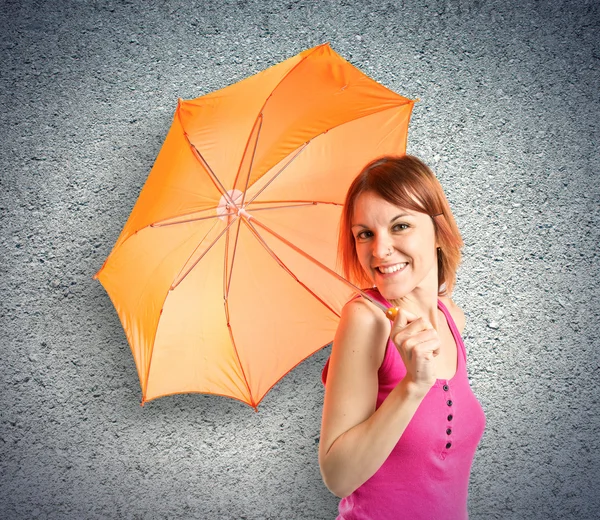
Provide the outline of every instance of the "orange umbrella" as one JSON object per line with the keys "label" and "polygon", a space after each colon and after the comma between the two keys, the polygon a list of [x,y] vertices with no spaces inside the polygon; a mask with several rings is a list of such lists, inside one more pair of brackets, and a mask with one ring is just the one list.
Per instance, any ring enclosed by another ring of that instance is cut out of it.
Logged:
{"label": "orange umbrella", "polygon": [[195,392],[233,397],[256,408],[264,396],[292,368],[332,340],[341,309],[355,290],[335,272],[337,231],[346,190],[363,165],[380,154],[405,154],[409,119],[414,103],[373,81],[324,44],[308,50],[233,85],[190,101],[179,100],[172,126],[130,216],[108,258],[94,276],[105,288],[117,311],[133,353],[142,390],[142,403],[169,394]]}

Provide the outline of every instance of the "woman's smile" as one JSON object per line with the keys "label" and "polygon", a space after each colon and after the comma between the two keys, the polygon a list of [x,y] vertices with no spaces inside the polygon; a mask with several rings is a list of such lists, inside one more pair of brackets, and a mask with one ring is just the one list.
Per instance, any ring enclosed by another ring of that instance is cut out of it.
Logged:
{"label": "woman's smile", "polygon": [[384,265],[380,265],[377,267],[375,269],[376,274],[382,277],[389,277],[400,274],[405,268],[409,264],[405,262],[406,263],[400,263]]}

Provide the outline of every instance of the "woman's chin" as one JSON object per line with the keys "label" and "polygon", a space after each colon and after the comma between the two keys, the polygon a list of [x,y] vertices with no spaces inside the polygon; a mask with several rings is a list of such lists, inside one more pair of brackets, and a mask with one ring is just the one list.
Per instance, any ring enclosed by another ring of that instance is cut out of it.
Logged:
{"label": "woman's chin", "polygon": [[406,295],[404,292],[400,291],[396,288],[384,287],[386,286],[379,287],[378,285],[378,289],[380,293],[387,301],[392,302],[392,300],[398,300],[402,298]]}

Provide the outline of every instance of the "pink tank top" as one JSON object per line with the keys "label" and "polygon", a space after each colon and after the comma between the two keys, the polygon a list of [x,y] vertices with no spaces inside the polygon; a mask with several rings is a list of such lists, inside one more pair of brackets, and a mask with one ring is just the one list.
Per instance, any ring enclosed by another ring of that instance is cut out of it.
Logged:
{"label": "pink tank top", "polygon": [[[482,407],[470,388],[466,367],[466,351],[460,334],[448,310],[438,298],[438,307],[445,315],[457,347],[457,371],[451,379],[438,379],[420,404],[415,414],[387,459],[375,474],[351,494],[340,501],[338,520],[468,520],[467,502],[470,471],[475,452],[484,430],[486,421]],[[376,408],[380,406],[387,396],[406,374],[406,369],[399,353],[393,342],[389,339],[383,361],[378,373],[379,387]],[[368,290],[369,294],[388,307],[392,306],[375,290]],[[326,383],[329,359],[322,372],[322,382]]]}

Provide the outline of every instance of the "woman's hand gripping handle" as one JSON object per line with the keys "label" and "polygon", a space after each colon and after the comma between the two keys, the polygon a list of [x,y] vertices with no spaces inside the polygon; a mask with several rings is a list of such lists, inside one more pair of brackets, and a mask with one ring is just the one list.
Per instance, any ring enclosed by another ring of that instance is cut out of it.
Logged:
{"label": "woman's hand gripping handle", "polygon": [[436,331],[429,321],[403,309],[398,309],[392,325],[390,337],[398,349],[407,371],[407,383],[411,384],[416,392],[426,394],[436,381],[436,358],[440,351],[440,340]]}

